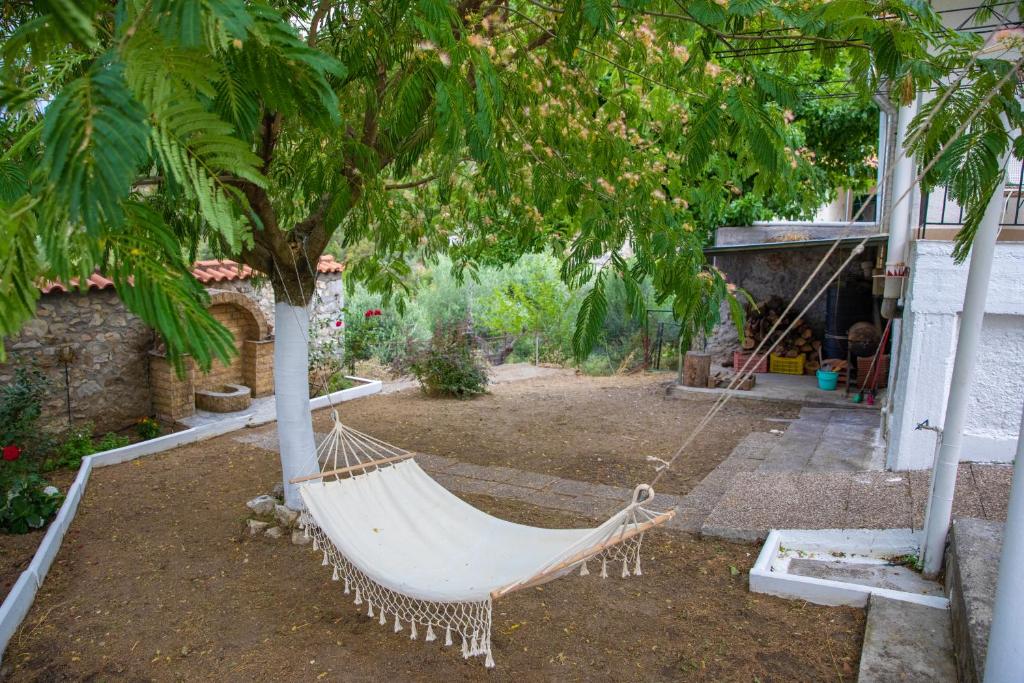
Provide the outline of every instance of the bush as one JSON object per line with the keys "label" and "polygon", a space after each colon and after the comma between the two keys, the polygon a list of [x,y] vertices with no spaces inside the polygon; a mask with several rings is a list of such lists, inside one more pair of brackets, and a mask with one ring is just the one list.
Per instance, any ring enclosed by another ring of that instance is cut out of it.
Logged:
{"label": "bush", "polygon": [[107,432],[95,445],[93,453],[106,451],[124,447],[130,444],[130,440],[128,437],[118,435],[112,432]]}
{"label": "bush", "polygon": [[135,431],[142,440],[149,440],[160,436],[161,432],[161,428],[159,422],[150,417],[143,417],[136,422]]}
{"label": "bush", "polygon": [[464,399],[485,393],[488,381],[486,365],[479,356],[475,354],[462,327],[458,326],[454,330],[446,332],[439,329],[435,332],[429,348],[417,355],[410,365],[410,369],[419,382],[424,393],[433,396],[445,396]]}
{"label": "bush", "polygon": [[46,451],[48,444],[37,424],[42,410],[42,405],[46,392],[46,379],[37,368],[18,367],[12,382],[0,389],[0,446],[17,446],[28,455],[40,455]]}
{"label": "bush", "polygon": [[93,423],[87,422],[73,428],[64,433],[61,443],[55,450],[54,457],[48,460],[44,466],[44,470],[52,470],[62,468],[76,468],[80,466],[83,457],[99,452],[124,447],[130,443],[127,437],[119,436],[112,432],[108,432],[96,442],[93,437]]}
{"label": "bush", "polygon": [[41,529],[50,517],[59,509],[64,497],[56,488],[51,486],[37,474],[20,472],[0,481],[0,531],[7,533],[23,534],[35,529]]}

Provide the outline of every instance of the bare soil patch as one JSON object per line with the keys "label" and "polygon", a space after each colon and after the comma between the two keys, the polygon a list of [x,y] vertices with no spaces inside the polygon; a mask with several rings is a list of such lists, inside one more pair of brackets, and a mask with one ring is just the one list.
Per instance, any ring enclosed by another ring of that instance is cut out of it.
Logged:
{"label": "bare soil patch", "polygon": [[[499,668],[488,672],[478,659],[464,660],[456,650],[394,634],[353,605],[310,549],[245,533],[246,499],[270,489],[280,476],[276,454],[226,436],[94,472],[75,522],[26,622],[10,644],[0,674],[13,680],[168,680],[525,681],[548,680],[783,681],[854,680],[864,628],[863,611],[847,608],[827,608],[748,593],[746,574],[756,557],[757,547],[692,538],[667,531],[650,533],[644,543],[644,575],[632,578],[571,577],[509,597],[495,605],[494,650]],[[541,526],[582,526],[585,519],[476,495],[471,502],[498,516]],[[471,428],[467,413],[465,431],[447,443],[476,453],[491,452],[494,429]],[[596,380],[593,395],[624,392],[623,406],[657,388],[639,383],[617,388]],[[413,444],[444,446],[442,416],[427,435],[403,425]],[[370,414],[388,420],[388,407],[415,403],[416,396],[404,394],[375,400]],[[478,406],[491,426],[502,421],[486,401],[505,396],[504,390],[480,401],[447,404],[450,410]],[[585,443],[595,423],[585,418],[561,427],[572,443]],[[530,410],[525,391],[514,391],[521,407]],[[683,412],[689,401],[673,401],[663,404]],[[522,444],[537,443],[527,432],[517,437]],[[359,401],[344,406],[347,416],[356,412]],[[600,403],[610,407],[615,398],[606,396]],[[513,440],[513,429],[497,441]]]}
{"label": "bare soil patch", "polygon": [[[713,398],[666,398],[665,391],[669,378],[666,374],[599,377],[578,376],[570,370],[549,377],[491,386],[491,393],[467,401],[429,398],[414,390],[362,399],[341,405],[338,410],[344,423],[409,450],[445,456],[480,465],[498,465],[606,485],[629,487],[654,477],[654,463],[646,460],[647,455],[668,459],[712,405]],[[716,467],[746,435],[783,426],[769,418],[793,419],[799,415],[799,403],[734,399],[694,442],[659,483],[660,493],[685,494]],[[319,432],[330,429],[330,411],[320,411],[314,425]]]}

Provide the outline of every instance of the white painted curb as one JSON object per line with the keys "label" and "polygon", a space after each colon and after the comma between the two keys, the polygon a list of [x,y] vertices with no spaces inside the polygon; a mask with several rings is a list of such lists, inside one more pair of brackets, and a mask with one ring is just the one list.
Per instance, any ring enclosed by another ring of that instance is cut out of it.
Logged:
{"label": "white painted curb", "polygon": [[815,552],[828,552],[839,551],[850,554],[885,556],[914,553],[918,552],[920,533],[907,529],[869,530],[851,529],[831,529],[827,530],[771,530],[749,575],[749,589],[753,592],[804,600],[820,605],[864,607],[872,595],[948,610],[949,602],[945,597],[930,596],[857,584],[773,571],[772,564],[782,548]]}
{"label": "white painted curb", "polygon": [[[0,661],[7,646],[27,614],[59,550],[85,492],[87,482],[93,469],[119,464],[188,444],[208,439],[247,427],[253,427],[275,421],[277,416],[258,418],[250,414],[169,434],[146,441],[84,457],[76,478],[68,490],[64,502],[51,523],[29,565],[18,578],[0,607]],[[382,390],[382,381],[349,376],[361,385],[310,400],[310,410],[316,410],[338,403],[378,393]]]}

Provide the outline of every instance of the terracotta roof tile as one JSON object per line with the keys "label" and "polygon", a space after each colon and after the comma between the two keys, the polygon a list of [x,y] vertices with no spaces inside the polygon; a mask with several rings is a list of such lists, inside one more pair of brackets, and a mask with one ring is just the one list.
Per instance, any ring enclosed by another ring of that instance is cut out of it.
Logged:
{"label": "terracotta roof tile", "polygon": [[[73,278],[69,284],[47,281],[43,282],[40,286],[42,293],[77,291],[79,288],[79,278]],[[115,287],[113,281],[95,272],[87,278],[87,290],[101,290]]]}
{"label": "terracotta roof tile", "polygon": [[[239,266],[236,262],[229,260],[203,260],[195,262],[191,273],[203,284],[250,279],[256,273],[252,268],[246,265]],[[69,284],[47,281],[40,284],[40,289],[44,294],[77,291],[79,282],[77,278],[73,278]],[[344,264],[336,260],[333,256],[325,255],[320,258],[317,269],[319,273],[340,273],[344,271]],[[106,289],[115,287],[113,281],[95,272],[87,280],[87,287],[89,291]]]}

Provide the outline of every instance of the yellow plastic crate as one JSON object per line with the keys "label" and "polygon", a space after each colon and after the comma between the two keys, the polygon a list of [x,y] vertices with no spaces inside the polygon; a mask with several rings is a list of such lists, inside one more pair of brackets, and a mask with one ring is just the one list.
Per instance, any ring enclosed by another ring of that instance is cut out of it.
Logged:
{"label": "yellow plastic crate", "polygon": [[774,373],[785,374],[800,375],[804,374],[804,369],[805,357],[802,353],[795,358],[787,358],[774,354],[770,354],[770,372]]}

